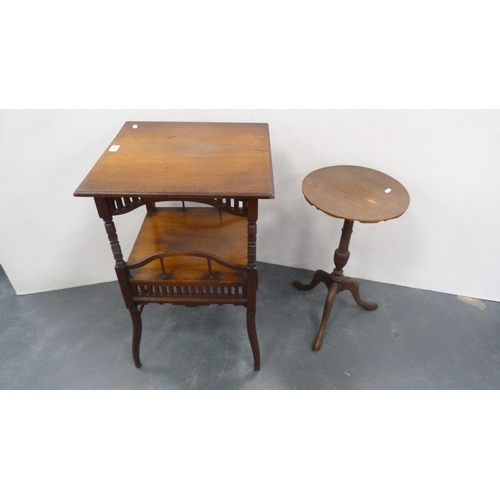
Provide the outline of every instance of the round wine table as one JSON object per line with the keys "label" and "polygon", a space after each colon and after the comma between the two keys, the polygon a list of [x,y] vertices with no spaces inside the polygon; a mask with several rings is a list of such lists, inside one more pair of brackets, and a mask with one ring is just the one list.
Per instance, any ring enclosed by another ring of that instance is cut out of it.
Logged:
{"label": "round wine table", "polygon": [[321,323],[313,345],[313,351],[318,351],[322,344],[325,330],[336,295],[345,290],[349,290],[357,304],[367,310],[374,310],[378,307],[376,303],[360,299],[358,280],[344,276],[343,269],[349,258],[349,244],[354,222],[369,223],[376,223],[400,217],[408,209],[410,198],[405,187],[393,178],[379,171],[361,166],[339,165],[319,169],[312,172],[305,177],[302,184],[302,191],[307,201],[314,207],[330,216],[344,220],[339,246],[334,253],[335,268],[331,274],[321,270],[316,271],[310,283],[306,285],[296,280],[292,283],[298,290],[311,290],[320,283],[324,283],[328,289]]}

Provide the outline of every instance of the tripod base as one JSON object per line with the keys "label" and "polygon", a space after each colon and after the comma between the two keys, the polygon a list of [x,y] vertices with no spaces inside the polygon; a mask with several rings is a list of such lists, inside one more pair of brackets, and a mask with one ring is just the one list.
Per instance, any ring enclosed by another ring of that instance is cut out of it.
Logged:
{"label": "tripod base", "polygon": [[299,290],[308,291],[313,289],[320,283],[324,283],[328,289],[328,293],[326,299],[320,327],[313,345],[313,352],[318,351],[322,345],[324,334],[328,321],[336,296],[342,291],[347,290],[351,292],[356,303],[360,306],[367,310],[375,310],[379,306],[374,302],[362,300],[359,291],[360,286],[358,280],[351,278],[342,276],[340,280],[336,279],[337,277],[318,269],[315,273],[311,282],[307,285],[295,280],[292,284]]}
{"label": "tripod base", "polygon": [[343,276],[343,268],[346,264],[349,258],[349,244],[353,226],[353,221],[345,220],[342,231],[339,247],[335,252],[334,257],[335,267],[334,271],[330,274],[322,270],[316,271],[310,283],[306,285],[298,281],[293,281],[293,286],[300,290],[308,291],[313,289],[320,283],[324,283],[328,289],[328,293],[325,303],[321,324],[317,335],[313,345],[313,351],[318,351],[322,345],[324,333],[336,296],[342,291],[347,290],[351,292],[356,303],[360,306],[367,310],[375,310],[378,306],[375,302],[365,301],[361,299],[359,291],[360,286],[358,280]]}

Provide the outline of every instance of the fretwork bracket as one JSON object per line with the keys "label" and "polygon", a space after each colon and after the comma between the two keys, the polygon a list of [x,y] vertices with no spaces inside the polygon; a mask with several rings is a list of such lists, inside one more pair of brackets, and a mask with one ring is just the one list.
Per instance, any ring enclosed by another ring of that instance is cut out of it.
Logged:
{"label": "fretwork bracket", "polygon": [[108,208],[111,215],[121,215],[132,211],[141,206],[151,203],[170,201],[179,201],[199,203],[212,206],[227,213],[238,216],[246,217],[248,212],[248,200],[241,198],[221,197],[215,198],[175,197],[171,196],[165,197],[132,197],[123,196],[117,197],[106,198]]}

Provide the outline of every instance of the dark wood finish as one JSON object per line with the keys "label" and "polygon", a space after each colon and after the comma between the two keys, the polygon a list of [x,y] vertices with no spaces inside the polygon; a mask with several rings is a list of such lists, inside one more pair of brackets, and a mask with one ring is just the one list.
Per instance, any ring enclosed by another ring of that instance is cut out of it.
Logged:
{"label": "dark wood finish", "polygon": [[312,290],[320,283],[324,283],[328,290],[320,326],[313,344],[313,352],[318,351],[321,347],[329,317],[336,297],[340,292],[347,290],[351,292],[356,303],[368,311],[375,310],[378,306],[375,302],[365,301],[360,297],[358,280],[344,276],[343,270],[350,256],[349,247],[354,221],[374,223],[399,217],[408,209],[410,199],[407,190],[396,180],[381,172],[363,167],[342,165],[320,169],[309,174],[303,181],[302,188],[306,200],[313,206],[331,216],[344,219],[340,243],[334,254],[335,269],[331,274],[321,270],[316,271],[310,283],[306,284],[294,280],[293,285],[300,290]]}
{"label": "dark wood finish", "polygon": [[[274,190],[268,128],[266,124],[127,122],[74,194],[94,197],[99,216],[103,219],[115,262],[115,269],[125,304],[131,316],[133,330],[132,355],[137,368],[141,367],[140,348],[142,333],[142,309],[149,303],[165,303],[189,306],[216,304],[243,305],[247,310],[247,331],[254,359],[254,370],[260,370],[260,354],[255,322],[258,277],[256,255],[258,199],[274,198]],[[146,215],[127,262],[123,257],[113,218],[136,209],[146,206]],[[160,201],[179,201],[179,207],[157,207]],[[120,147],[115,151],[109,151],[112,145]]]}

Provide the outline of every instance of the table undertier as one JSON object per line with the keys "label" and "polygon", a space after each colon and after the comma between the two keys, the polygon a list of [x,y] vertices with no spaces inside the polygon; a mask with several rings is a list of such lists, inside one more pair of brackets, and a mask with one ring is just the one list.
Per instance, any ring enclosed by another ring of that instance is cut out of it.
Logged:
{"label": "table undertier", "polygon": [[[212,207],[159,208],[155,212],[146,216],[128,260],[128,266],[131,274],[130,279],[134,297],[139,302],[182,302],[188,299],[193,302],[236,303],[245,303],[247,291],[246,283],[248,253],[247,242],[247,219],[229,214]],[[141,262],[146,264],[137,267]]]}

